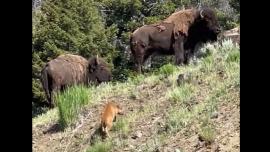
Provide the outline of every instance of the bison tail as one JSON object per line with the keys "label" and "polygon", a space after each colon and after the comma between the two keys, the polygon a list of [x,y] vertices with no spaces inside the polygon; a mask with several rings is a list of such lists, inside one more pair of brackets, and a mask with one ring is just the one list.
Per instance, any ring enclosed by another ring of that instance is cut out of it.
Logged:
{"label": "bison tail", "polygon": [[131,35],[129,40],[130,42],[130,49],[133,54],[134,52],[134,47],[133,36]]}
{"label": "bison tail", "polygon": [[47,66],[43,68],[41,72],[41,82],[46,95],[47,99],[50,105],[51,103],[51,96],[49,90],[49,84],[48,79]]}

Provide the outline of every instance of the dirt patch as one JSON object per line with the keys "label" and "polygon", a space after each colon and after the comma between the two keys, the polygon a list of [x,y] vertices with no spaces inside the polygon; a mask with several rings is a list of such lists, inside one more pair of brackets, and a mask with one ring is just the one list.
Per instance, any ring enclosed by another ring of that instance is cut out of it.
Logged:
{"label": "dirt patch", "polygon": [[[165,141],[167,142],[158,149],[161,151],[174,151],[177,149],[179,149],[190,152],[219,152],[217,151],[226,152],[239,152],[240,150],[240,118],[239,105],[235,103],[225,103],[218,105],[219,113],[217,118],[213,120],[214,123],[216,127],[217,133],[215,137],[215,142],[210,145],[208,145],[201,141],[199,141],[199,137],[197,133],[196,129],[188,128],[184,128],[184,129],[173,136],[169,137],[170,138]],[[186,137],[184,132],[187,131],[191,132],[190,130],[194,130],[193,131],[192,135],[187,136]]]}

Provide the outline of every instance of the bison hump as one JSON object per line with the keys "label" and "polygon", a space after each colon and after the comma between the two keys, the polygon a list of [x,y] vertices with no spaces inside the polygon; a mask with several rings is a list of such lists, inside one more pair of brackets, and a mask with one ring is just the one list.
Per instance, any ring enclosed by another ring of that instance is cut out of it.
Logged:
{"label": "bison hump", "polygon": [[84,58],[80,56],[76,55],[66,54],[62,55],[61,55],[54,59],[49,62],[48,64],[50,71],[51,75],[56,78],[65,78],[77,80],[83,79],[87,69],[88,63],[88,61]]}
{"label": "bison hump", "polygon": [[179,32],[180,32],[186,35],[187,37],[188,33],[188,30],[191,24],[194,22],[196,14],[196,10],[194,9],[188,9],[186,10],[182,10],[174,13],[164,20],[164,22],[169,23],[173,23],[175,25],[174,29],[174,33]]}

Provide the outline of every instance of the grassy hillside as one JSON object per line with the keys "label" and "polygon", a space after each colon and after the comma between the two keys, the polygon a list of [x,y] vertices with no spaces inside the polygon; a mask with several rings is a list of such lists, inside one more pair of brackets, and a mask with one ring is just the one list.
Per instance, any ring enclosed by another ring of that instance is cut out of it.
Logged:
{"label": "grassy hillside", "polygon": [[[232,152],[240,150],[239,136],[240,128],[240,116],[239,112],[240,100],[239,91],[240,93],[240,55],[239,46],[232,45],[231,41],[225,41],[220,44],[208,44],[201,49],[203,53],[203,58],[194,60],[190,65],[178,67],[170,64],[165,65],[155,72],[131,78],[125,83],[114,83],[103,84],[96,87],[76,89],[70,90],[74,96],[69,97],[68,91],[58,96],[58,100],[64,104],[69,102],[82,101],[82,105],[71,108],[67,106],[60,106],[47,112],[33,119],[33,151],[41,152],[44,151],[68,151],[72,152],[77,151],[97,152],[116,151],[183,151],[187,152],[194,151],[207,151],[211,150],[230,151]],[[120,104],[124,109],[125,114],[118,117],[110,133],[112,138],[102,141],[98,135],[97,131],[100,121],[100,114],[105,102],[112,100]],[[59,113],[59,109],[64,107],[64,111],[71,111],[71,113],[64,116]],[[61,130],[60,124],[64,120],[72,120],[67,122],[65,130]],[[177,83],[178,74],[183,74],[184,78],[182,82]],[[76,97],[76,95],[80,96],[81,93],[83,97]]]}

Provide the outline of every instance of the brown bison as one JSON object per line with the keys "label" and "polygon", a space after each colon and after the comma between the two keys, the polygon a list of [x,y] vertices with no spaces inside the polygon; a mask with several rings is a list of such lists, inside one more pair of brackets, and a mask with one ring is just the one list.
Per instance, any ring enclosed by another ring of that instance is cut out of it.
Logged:
{"label": "brown bison", "polygon": [[82,84],[87,85],[91,83],[95,83],[98,84],[102,82],[110,81],[112,78],[111,72],[107,65],[105,61],[97,56],[89,59],[89,61],[82,57],[77,55],[65,54],[66,55],[61,55],[47,63],[44,67],[41,72],[41,81],[50,107],[54,107],[53,96],[53,92],[60,90],[64,90],[68,86],[76,84]]}
{"label": "brown bison", "polygon": [[214,11],[208,8],[205,8],[200,10],[196,9],[190,9],[179,11],[173,14],[166,19],[157,24],[146,25],[139,28],[132,33],[130,39],[130,45],[131,51],[135,60],[135,64],[137,72],[141,73],[141,66],[150,55],[154,54],[175,55],[175,61],[178,65],[183,63],[187,64],[189,56],[193,54],[196,44],[209,41],[217,41],[217,35],[221,32]]}

